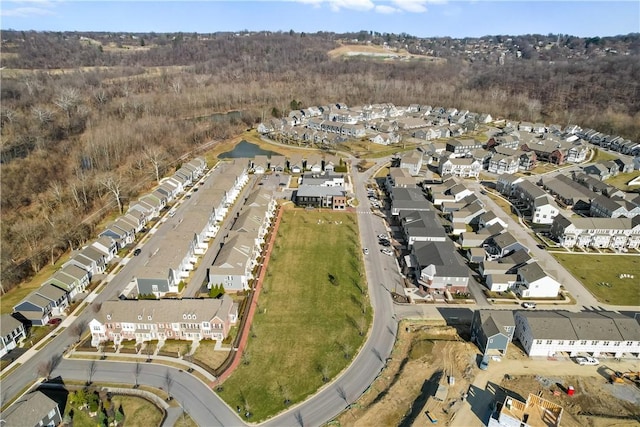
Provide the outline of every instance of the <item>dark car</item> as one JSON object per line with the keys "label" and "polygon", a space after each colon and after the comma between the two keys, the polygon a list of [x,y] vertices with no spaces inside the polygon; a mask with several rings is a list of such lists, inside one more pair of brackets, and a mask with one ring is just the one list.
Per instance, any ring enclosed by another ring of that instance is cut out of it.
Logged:
{"label": "dark car", "polygon": [[57,318],[53,318],[48,321],[49,326],[50,325],[56,325],[56,326],[60,324],[62,320],[63,319]]}
{"label": "dark car", "polygon": [[141,250],[142,249],[138,248],[134,250],[134,253],[133,251],[134,256],[138,256],[141,252]]}

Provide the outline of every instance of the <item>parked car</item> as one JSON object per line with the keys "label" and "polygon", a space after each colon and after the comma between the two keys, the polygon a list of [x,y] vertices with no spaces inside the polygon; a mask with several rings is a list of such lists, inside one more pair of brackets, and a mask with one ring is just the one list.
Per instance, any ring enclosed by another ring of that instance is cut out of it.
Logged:
{"label": "parked car", "polygon": [[488,355],[484,355],[479,364],[479,368],[482,370],[486,370],[488,369],[489,361],[489,357]]}
{"label": "parked car", "polygon": [[599,363],[598,359],[597,359],[593,357],[587,357],[576,357],[576,362],[580,365],[598,365]]}
{"label": "parked car", "polygon": [[134,256],[138,256],[141,252],[141,249],[140,248],[136,248],[133,253]]}
{"label": "parked car", "polygon": [[385,248],[380,250],[382,251],[381,252],[386,255],[392,256],[393,255],[393,251],[389,250],[391,249]]}
{"label": "parked car", "polygon": [[369,252],[368,248],[363,248],[363,251],[364,255],[368,255],[369,253]]}
{"label": "parked car", "polygon": [[58,318],[51,318],[48,322],[49,325],[55,325],[55,326],[59,325],[62,321],[62,319]]}
{"label": "parked car", "polygon": [[383,234],[379,234],[377,237],[380,239],[387,239],[387,235]]}
{"label": "parked car", "polygon": [[525,308],[535,309],[536,307],[536,303],[532,302],[523,302],[522,305]]}

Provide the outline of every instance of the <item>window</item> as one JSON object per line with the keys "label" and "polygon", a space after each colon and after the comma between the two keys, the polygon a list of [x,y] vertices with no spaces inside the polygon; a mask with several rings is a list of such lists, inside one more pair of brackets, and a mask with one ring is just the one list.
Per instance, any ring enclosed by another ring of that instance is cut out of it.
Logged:
{"label": "window", "polygon": [[610,344],[610,342],[608,341],[604,341],[603,345],[605,346],[609,346]]}
{"label": "window", "polygon": [[575,345],[576,341],[572,340],[570,342],[569,340],[569,345],[573,345],[571,346]]}
{"label": "window", "polygon": [[581,342],[580,340],[580,345],[586,345],[587,343],[587,341],[586,340],[582,340]]}
{"label": "window", "polygon": [[541,345],[542,344],[542,340],[536,340],[536,342],[534,342],[538,345]]}
{"label": "window", "polygon": [[621,343],[616,341],[615,343],[614,341],[614,346],[620,346]]}
{"label": "window", "polygon": [[558,345],[564,345],[564,340],[560,340],[559,342],[558,340]]}
{"label": "window", "polygon": [[552,344],[552,340],[547,340],[546,343],[547,345],[551,345]]}

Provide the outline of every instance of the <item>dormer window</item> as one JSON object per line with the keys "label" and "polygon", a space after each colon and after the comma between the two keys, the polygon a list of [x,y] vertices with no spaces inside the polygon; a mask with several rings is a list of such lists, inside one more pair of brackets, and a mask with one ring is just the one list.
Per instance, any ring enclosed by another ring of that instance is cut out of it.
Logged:
{"label": "dormer window", "polygon": [[193,316],[193,320],[196,320],[196,315],[194,312]]}
{"label": "dormer window", "polygon": [[149,322],[150,321],[152,320],[152,316],[149,315],[148,318]]}
{"label": "dormer window", "polygon": [[142,315],[139,315],[137,316],[138,320],[142,320]]}
{"label": "dormer window", "polygon": [[187,314],[183,314],[183,319],[187,319]]}
{"label": "dormer window", "polygon": [[106,320],[111,320],[111,314],[107,314],[106,318],[108,319]]}

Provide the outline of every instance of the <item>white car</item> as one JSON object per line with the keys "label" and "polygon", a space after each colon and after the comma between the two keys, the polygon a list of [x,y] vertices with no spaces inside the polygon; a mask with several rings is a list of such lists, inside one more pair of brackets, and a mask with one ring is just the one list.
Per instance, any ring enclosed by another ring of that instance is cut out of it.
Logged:
{"label": "white car", "polygon": [[382,249],[381,248],[381,252],[386,255],[392,256],[393,254],[393,253],[390,249],[386,248]]}
{"label": "white car", "polygon": [[368,248],[363,248],[363,251],[364,255],[368,255],[369,253],[369,252]]}
{"label": "white car", "polygon": [[380,234],[376,237],[378,237],[378,239],[389,239],[386,237],[388,236],[384,234]]}
{"label": "white car", "polygon": [[597,359],[593,357],[576,357],[576,362],[580,365],[598,365],[599,363],[598,359]]}

